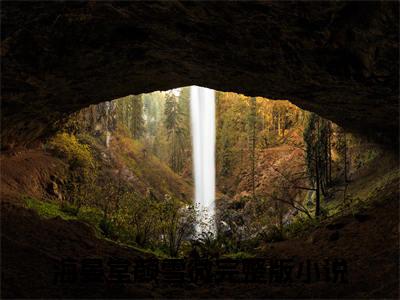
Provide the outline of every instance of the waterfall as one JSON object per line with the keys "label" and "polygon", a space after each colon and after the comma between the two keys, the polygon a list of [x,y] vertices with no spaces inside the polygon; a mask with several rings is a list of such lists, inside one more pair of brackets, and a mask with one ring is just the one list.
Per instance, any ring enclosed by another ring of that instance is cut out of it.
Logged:
{"label": "waterfall", "polygon": [[105,102],[106,121],[106,147],[109,148],[109,144],[111,136],[110,129],[109,130],[110,125],[109,123],[110,113],[110,109],[111,103],[107,101],[108,102]]}
{"label": "waterfall", "polygon": [[215,222],[214,218],[215,214],[215,139],[215,91],[210,89],[196,86],[192,86],[190,100],[191,120],[191,124],[193,151],[193,160],[195,187],[195,202],[196,206],[199,210],[197,217],[197,224],[196,229],[198,234],[204,231],[215,233]]}

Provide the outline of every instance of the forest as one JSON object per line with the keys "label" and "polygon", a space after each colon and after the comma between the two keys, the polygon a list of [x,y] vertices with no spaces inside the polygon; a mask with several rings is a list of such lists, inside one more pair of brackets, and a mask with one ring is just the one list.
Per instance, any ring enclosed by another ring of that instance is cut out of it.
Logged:
{"label": "forest", "polygon": [[101,237],[164,257],[186,257],[195,251],[202,257],[255,257],[265,244],[282,241],[317,227],[327,219],[350,212],[355,213],[365,205],[349,187],[354,173],[381,155],[379,147],[367,143],[332,122],[297,107],[285,100],[272,100],[226,92],[216,92],[216,162],[216,212],[213,217],[217,232],[195,231],[199,209],[193,201],[194,189],[190,113],[190,86],[162,92],[128,96],[88,107],[70,116],[58,133],[44,147],[46,151],[64,162],[64,167],[53,177],[47,188],[48,199],[41,199],[25,196],[26,205],[45,217],[59,216],[67,220],[81,220],[91,225]]}

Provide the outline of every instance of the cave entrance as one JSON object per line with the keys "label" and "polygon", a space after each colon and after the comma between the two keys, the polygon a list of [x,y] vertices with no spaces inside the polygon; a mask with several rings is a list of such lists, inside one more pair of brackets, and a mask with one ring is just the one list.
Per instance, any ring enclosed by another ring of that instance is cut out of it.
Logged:
{"label": "cave entrance", "polygon": [[[285,100],[272,100],[190,86],[140,95],[132,95],[91,106],[72,115],[64,127],[47,145],[53,153],[70,152],[63,156],[72,166],[67,202],[76,207],[97,211],[100,218],[99,229],[105,236],[142,247],[161,248],[173,256],[182,255],[185,243],[193,243],[194,236],[210,242],[218,237],[226,251],[242,251],[249,240],[262,238],[276,240],[291,230],[292,222],[312,220],[330,212],[329,202],[333,185],[345,191],[351,177],[353,166],[358,162],[349,146],[350,140],[355,144],[357,139],[332,122],[300,108]],[[204,197],[204,193],[209,193],[209,203],[216,207],[211,212],[206,204],[199,207],[197,199]],[[74,177],[77,172],[81,177]]]}

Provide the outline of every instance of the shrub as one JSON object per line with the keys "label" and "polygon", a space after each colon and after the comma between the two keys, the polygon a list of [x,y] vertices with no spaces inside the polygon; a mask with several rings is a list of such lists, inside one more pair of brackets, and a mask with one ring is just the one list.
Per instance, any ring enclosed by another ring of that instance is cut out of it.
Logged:
{"label": "shrub", "polygon": [[284,240],[284,236],[282,231],[276,226],[270,226],[268,229],[260,234],[261,238],[264,242],[277,242],[282,241]]}
{"label": "shrub", "polygon": [[65,133],[59,133],[52,138],[47,145],[50,150],[56,153],[59,157],[64,158],[71,164],[76,168],[90,169],[94,167],[95,163],[94,159],[90,150],[89,145],[80,144],[76,136],[71,134]]}
{"label": "shrub", "polygon": [[24,199],[25,202],[27,207],[32,209],[36,211],[38,215],[44,218],[49,218],[60,217],[66,220],[76,219],[76,217],[70,215],[63,212],[60,208],[58,204],[59,203],[47,202],[41,201],[35,198],[26,196]]}
{"label": "shrub", "polygon": [[298,218],[298,219],[289,224],[285,226],[285,233],[290,237],[299,235],[304,232],[316,227],[319,225],[319,220],[314,218],[313,219],[307,218]]}
{"label": "shrub", "polygon": [[[95,160],[90,150],[89,145],[86,145],[79,142],[75,135],[70,134],[63,132],[65,133],[59,133],[52,138],[47,145],[48,149],[53,152],[58,156],[67,161],[69,168],[68,177],[63,188],[65,189],[65,195],[67,195],[69,200],[79,206],[87,201],[89,197],[93,194],[93,190],[95,186],[96,170]],[[70,213],[71,211],[67,209]]]}
{"label": "shrub", "polygon": [[252,254],[247,252],[246,252],[241,251],[236,253],[232,253],[224,254],[223,257],[226,258],[237,259],[241,259],[252,258],[256,256]]}
{"label": "shrub", "polygon": [[101,231],[104,236],[109,238],[113,238],[115,237],[115,233],[112,222],[110,220],[103,218],[100,220],[99,227]]}
{"label": "shrub", "polygon": [[195,242],[199,247],[200,251],[202,257],[207,258],[215,258],[220,256],[222,248],[221,245],[221,240],[214,236],[214,234],[210,232],[202,232],[198,238]]}
{"label": "shrub", "polygon": [[92,224],[96,226],[99,226],[101,219],[102,221],[103,215],[100,209],[92,207],[86,206],[82,206],[79,210],[78,214],[78,218],[83,221],[85,221]]}
{"label": "shrub", "polygon": [[77,206],[68,202],[62,202],[60,208],[61,211],[69,215],[73,216],[77,216],[79,212],[80,208]]}
{"label": "shrub", "polygon": [[183,240],[188,238],[194,234],[194,223],[196,215],[195,207],[189,206],[184,206],[184,204],[178,200],[166,195],[164,200],[157,208],[157,212],[160,217],[160,232],[163,237],[164,244],[168,247],[170,256],[174,257],[179,255],[181,245]]}
{"label": "shrub", "polygon": [[253,238],[241,241],[240,246],[241,251],[252,253],[254,252],[256,248],[260,246],[260,241],[262,240],[258,237],[254,237],[256,238]]}

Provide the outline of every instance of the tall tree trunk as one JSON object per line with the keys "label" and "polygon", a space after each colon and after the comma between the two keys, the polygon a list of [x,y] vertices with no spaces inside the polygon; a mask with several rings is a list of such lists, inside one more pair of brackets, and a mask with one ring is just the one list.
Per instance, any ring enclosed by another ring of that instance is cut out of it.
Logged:
{"label": "tall tree trunk", "polygon": [[278,130],[278,137],[279,137],[281,129],[281,123],[280,112],[278,112],[277,120]]}
{"label": "tall tree trunk", "polygon": [[255,132],[256,126],[256,99],[254,96],[252,99],[252,109],[251,114],[252,114],[251,118],[252,122],[252,150],[251,148],[252,154],[252,193],[253,201],[255,198],[255,154],[256,130]]}
{"label": "tall tree trunk", "polygon": [[319,171],[320,163],[319,143],[320,137],[320,119],[318,116],[317,121],[317,142],[315,148],[315,165],[316,185],[316,206],[315,215],[318,219],[320,215],[320,169]]}
{"label": "tall tree trunk", "polygon": [[347,172],[347,144],[346,133],[344,133],[344,179],[346,185],[348,181]]}
{"label": "tall tree trunk", "polygon": [[328,175],[328,180],[329,186],[332,182],[332,164],[331,141],[331,125],[329,122],[328,127],[328,170],[329,168]]}
{"label": "tall tree trunk", "polygon": [[315,163],[316,181],[316,206],[315,215],[318,219],[320,215],[320,179],[318,161],[318,156],[316,153],[315,158]]}
{"label": "tall tree trunk", "polygon": [[321,176],[324,174],[319,174],[320,178],[320,188],[322,195],[326,196],[326,186],[324,178],[324,176]]}
{"label": "tall tree trunk", "polygon": [[327,136],[324,137],[324,173],[324,177],[325,187],[327,187],[329,183],[329,159],[328,146],[329,140],[328,142],[329,130],[327,130]]}

